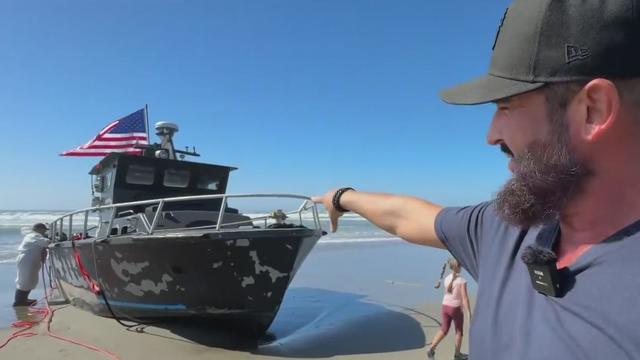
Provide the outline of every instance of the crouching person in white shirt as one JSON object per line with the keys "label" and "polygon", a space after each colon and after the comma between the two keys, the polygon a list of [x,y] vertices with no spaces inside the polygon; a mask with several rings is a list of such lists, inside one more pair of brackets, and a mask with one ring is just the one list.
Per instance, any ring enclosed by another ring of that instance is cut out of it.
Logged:
{"label": "crouching person in white shirt", "polygon": [[46,251],[50,241],[44,236],[48,229],[44,223],[36,223],[32,228],[30,232],[26,234],[18,249],[17,264],[16,291],[13,306],[29,306],[34,304],[37,300],[27,298],[29,294],[37,285],[39,274],[42,263],[46,257]]}

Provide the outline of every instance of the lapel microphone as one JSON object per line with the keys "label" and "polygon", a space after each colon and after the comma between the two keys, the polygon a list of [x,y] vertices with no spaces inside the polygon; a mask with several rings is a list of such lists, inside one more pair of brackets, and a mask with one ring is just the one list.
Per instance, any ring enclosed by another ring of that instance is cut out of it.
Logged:
{"label": "lapel microphone", "polygon": [[526,264],[529,273],[533,288],[544,295],[555,297],[561,297],[563,288],[561,286],[559,272],[556,266],[557,258],[556,254],[552,251],[543,247],[533,245],[529,245],[525,249],[521,257],[522,261]]}

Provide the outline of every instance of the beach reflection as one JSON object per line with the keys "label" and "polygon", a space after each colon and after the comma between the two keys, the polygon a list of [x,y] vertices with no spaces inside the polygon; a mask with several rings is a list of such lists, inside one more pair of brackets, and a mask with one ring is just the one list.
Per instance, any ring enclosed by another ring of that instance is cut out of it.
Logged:
{"label": "beach reflection", "polygon": [[286,302],[270,330],[276,336],[275,340],[258,348],[254,353],[286,357],[303,358],[332,357],[330,356],[396,352],[422,348],[425,344],[425,336],[421,323],[415,318],[405,313],[371,301],[365,295],[310,288],[292,288],[288,294]]}
{"label": "beach reflection", "polygon": [[12,307],[13,310],[15,315],[15,320],[13,321],[24,321],[35,322],[41,320],[42,316],[42,315],[34,311],[28,307],[26,306],[21,306],[17,307]]}
{"label": "beach reflection", "polygon": [[232,332],[219,323],[205,323],[201,321],[176,321],[135,328],[133,331],[180,342],[188,341],[206,346],[251,352],[257,354],[293,358],[313,358],[360,354],[395,352],[422,348],[425,344],[425,336],[422,323],[404,312],[391,309],[383,305],[368,301],[364,295],[311,288],[291,288],[279,313],[266,335],[260,339],[247,338],[236,332]]}

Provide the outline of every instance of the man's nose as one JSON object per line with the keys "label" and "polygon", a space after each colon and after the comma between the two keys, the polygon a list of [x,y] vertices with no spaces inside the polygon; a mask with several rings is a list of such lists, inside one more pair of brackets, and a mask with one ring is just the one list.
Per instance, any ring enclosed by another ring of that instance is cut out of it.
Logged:
{"label": "man's nose", "polygon": [[488,144],[493,145],[497,145],[504,142],[502,138],[502,134],[501,134],[499,125],[500,121],[497,111],[493,116],[488,130],[486,139]]}

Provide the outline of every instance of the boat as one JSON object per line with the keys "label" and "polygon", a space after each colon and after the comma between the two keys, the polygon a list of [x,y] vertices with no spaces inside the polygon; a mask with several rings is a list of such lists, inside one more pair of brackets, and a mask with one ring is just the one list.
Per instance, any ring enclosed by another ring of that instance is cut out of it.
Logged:
{"label": "boat", "polygon": [[[172,140],[179,127],[175,123],[161,122],[154,126],[161,143],[139,146],[141,154],[112,153],[101,159],[91,170],[93,197],[91,207],[68,213],[50,222],[49,264],[61,295],[71,304],[101,316],[139,320],[183,317],[226,320],[249,334],[260,335],[267,330],[277,313],[289,284],[311,250],[323,234],[316,206],[309,197],[292,194],[226,194],[230,172],[238,168],[185,160],[186,156],[199,156],[194,149],[176,150]],[[301,204],[288,211],[278,209],[262,214],[245,215],[229,205],[229,200],[238,198],[287,199]]]}

